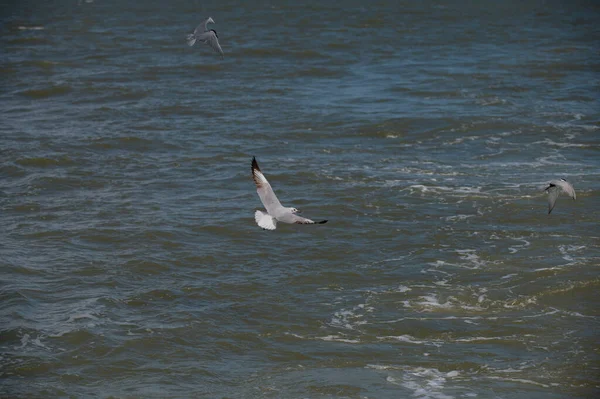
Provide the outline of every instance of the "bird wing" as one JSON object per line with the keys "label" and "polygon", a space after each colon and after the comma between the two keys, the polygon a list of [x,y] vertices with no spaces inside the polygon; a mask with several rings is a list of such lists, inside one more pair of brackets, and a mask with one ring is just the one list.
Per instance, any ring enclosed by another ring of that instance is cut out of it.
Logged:
{"label": "bird wing", "polygon": [[276,228],[276,223],[277,223],[276,219],[267,213],[263,212],[259,210],[256,210],[255,215],[255,220],[258,225],[262,228],[266,230],[275,230]]}
{"label": "bird wing", "polygon": [[255,158],[253,156],[251,171],[252,169],[252,176],[257,188],[257,192],[261,200],[267,211],[271,215],[276,215],[277,213],[281,213],[283,207],[278,199],[275,194],[271,186],[266,178],[259,168]]}
{"label": "bird wing", "polygon": [[221,56],[224,56],[223,50],[222,50],[220,45],[219,44],[218,39],[214,31],[208,31],[197,35],[197,39],[210,46],[215,52],[220,53]]}
{"label": "bird wing", "polygon": [[323,224],[327,222],[327,220],[318,221],[316,222],[310,219],[305,218],[294,214],[293,217],[293,223],[300,224]]}
{"label": "bird wing", "polygon": [[198,35],[207,31],[208,30],[207,27],[209,23],[214,23],[214,22],[210,16],[209,18],[204,21],[196,27],[193,33],[196,35]]}
{"label": "bird wing", "polygon": [[554,184],[560,186],[561,189],[566,193],[573,199],[576,199],[576,194],[574,189],[572,185],[568,182],[564,180],[559,180],[561,181],[554,182]]}
{"label": "bird wing", "polygon": [[552,211],[554,207],[560,191],[559,187],[553,183],[550,183],[548,187],[544,190],[548,193],[548,213],[549,215]]}

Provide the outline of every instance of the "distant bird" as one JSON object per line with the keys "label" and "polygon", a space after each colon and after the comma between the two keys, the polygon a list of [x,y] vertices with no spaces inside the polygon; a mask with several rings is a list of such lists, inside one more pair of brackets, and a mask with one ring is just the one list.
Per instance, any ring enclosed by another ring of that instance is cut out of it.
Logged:
{"label": "distant bird", "polygon": [[210,17],[204,21],[204,22],[197,26],[193,33],[187,36],[187,43],[189,46],[193,46],[197,40],[203,43],[208,45],[216,52],[220,54],[223,59],[224,54],[218,41],[218,36],[216,30],[212,29],[208,31],[207,27],[209,23],[215,23],[213,19]]}
{"label": "distant bird", "polygon": [[564,179],[558,180],[553,180],[549,182],[545,190],[548,194],[548,214],[550,214],[554,207],[561,190],[568,194],[574,201],[576,198],[576,194],[574,189],[572,185]]}
{"label": "distant bird", "polygon": [[289,207],[283,207],[273,191],[269,183],[257,164],[255,157],[253,157],[251,171],[252,169],[252,176],[257,188],[257,192],[267,212],[256,210],[255,215],[255,222],[262,228],[268,230],[274,230],[278,221],[293,224],[325,224],[327,220],[318,221],[318,222],[295,215],[299,212],[297,208]]}

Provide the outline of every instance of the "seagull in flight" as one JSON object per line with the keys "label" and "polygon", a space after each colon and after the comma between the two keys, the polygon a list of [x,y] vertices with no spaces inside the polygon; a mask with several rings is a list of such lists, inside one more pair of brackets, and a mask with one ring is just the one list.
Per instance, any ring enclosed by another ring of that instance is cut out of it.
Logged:
{"label": "seagull in flight", "polygon": [[315,221],[295,215],[300,212],[295,207],[284,207],[277,198],[271,186],[264,175],[261,171],[255,158],[253,156],[251,171],[252,169],[252,176],[257,188],[257,192],[267,212],[256,210],[255,215],[255,221],[260,227],[266,230],[275,230],[277,222],[281,222],[293,224],[324,224],[328,220]]}
{"label": "seagull in flight", "polygon": [[564,179],[558,180],[553,180],[549,182],[545,190],[548,194],[548,214],[550,214],[554,207],[561,190],[570,196],[574,201],[576,198],[576,194],[574,189],[572,185]]}
{"label": "seagull in flight", "polygon": [[208,45],[216,52],[220,54],[222,59],[225,56],[218,41],[218,36],[216,30],[212,29],[208,31],[208,23],[215,23],[213,19],[210,17],[196,27],[193,33],[187,36],[187,43],[189,46],[193,46],[197,40],[203,43]]}

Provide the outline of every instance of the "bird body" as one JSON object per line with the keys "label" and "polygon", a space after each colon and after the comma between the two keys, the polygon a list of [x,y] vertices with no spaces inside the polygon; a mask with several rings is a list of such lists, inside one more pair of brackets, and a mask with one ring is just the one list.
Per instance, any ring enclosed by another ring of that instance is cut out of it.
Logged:
{"label": "bird body", "polygon": [[557,199],[561,190],[567,194],[574,200],[576,199],[576,194],[574,189],[572,185],[564,179],[559,180],[553,180],[549,182],[547,187],[544,189],[548,194],[548,214],[551,213],[555,205]]}
{"label": "bird body", "polygon": [[284,207],[280,202],[267,179],[261,171],[255,158],[253,157],[251,169],[253,179],[257,188],[257,192],[267,212],[257,210],[255,213],[255,222],[262,228],[268,230],[272,230],[276,229],[277,221],[292,224],[322,224],[328,221],[324,220],[316,222],[312,220],[297,215],[298,209],[291,207]]}
{"label": "bird body", "polygon": [[213,19],[210,17],[204,21],[204,22],[197,26],[193,33],[187,36],[187,45],[192,46],[198,41],[208,45],[223,58],[224,54],[218,41],[218,35],[215,29],[208,30],[208,23],[215,23]]}

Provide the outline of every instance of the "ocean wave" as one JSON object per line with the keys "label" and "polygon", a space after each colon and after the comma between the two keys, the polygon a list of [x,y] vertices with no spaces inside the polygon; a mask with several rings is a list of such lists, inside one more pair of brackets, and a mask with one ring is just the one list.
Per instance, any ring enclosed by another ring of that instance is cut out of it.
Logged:
{"label": "ocean wave", "polygon": [[50,87],[37,89],[29,89],[17,92],[17,94],[28,97],[32,99],[43,99],[56,96],[62,96],[71,93],[74,89],[70,86],[65,84],[63,85],[58,85]]}
{"label": "ocean wave", "polygon": [[273,57],[286,57],[292,54],[290,51],[275,47],[271,48],[246,47],[246,48],[237,49],[237,53],[241,56],[256,57],[266,57],[264,56]]}
{"label": "ocean wave", "polygon": [[6,40],[5,43],[10,45],[21,46],[30,46],[47,45],[51,45],[53,44],[52,40],[51,40],[46,37],[40,37],[31,36],[27,37],[18,37]]}
{"label": "ocean wave", "polygon": [[72,158],[66,155],[62,155],[57,157],[33,157],[19,158],[15,160],[15,163],[22,166],[27,167],[47,168],[50,167],[71,166],[79,164],[79,160],[72,159]]}
{"label": "ocean wave", "polygon": [[329,68],[319,67],[312,67],[304,69],[296,70],[285,75],[290,78],[295,78],[299,77],[303,78],[305,77],[326,78],[330,78],[341,77],[346,73],[341,70],[338,70]]}

